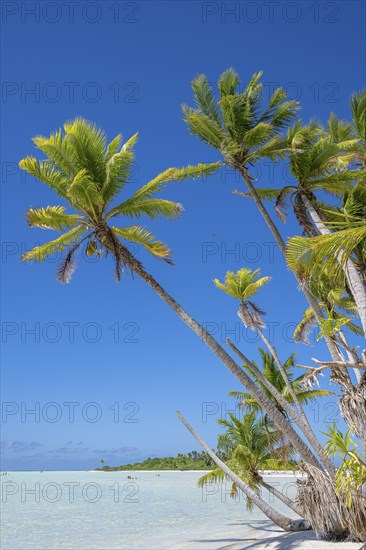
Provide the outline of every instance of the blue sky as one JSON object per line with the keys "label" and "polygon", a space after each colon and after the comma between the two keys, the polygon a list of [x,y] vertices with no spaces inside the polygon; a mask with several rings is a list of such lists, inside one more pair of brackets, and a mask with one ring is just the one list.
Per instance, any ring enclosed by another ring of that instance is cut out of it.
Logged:
{"label": "blue sky", "polygon": [[[226,392],[239,387],[234,378],[169,309],[142,281],[125,276],[119,285],[114,282],[112,261],[93,262],[81,257],[71,284],[63,286],[55,281],[56,260],[42,265],[22,265],[19,253],[47,239],[48,233],[27,228],[24,216],[26,209],[59,202],[45,186],[20,173],[17,167],[19,159],[35,152],[30,139],[37,134],[48,135],[66,120],[80,115],[98,123],[111,139],[120,132],[127,138],[138,130],[140,137],[136,150],[136,166],[130,192],[167,167],[219,160],[218,154],[190,136],[181,117],[180,103],[191,102],[190,79],[203,71],[213,83],[228,66],[235,67],[244,82],[257,70],[264,69],[265,95],[277,84],[286,87],[290,96],[301,100],[303,120],[314,116],[325,121],[331,111],[347,118],[349,94],[365,86],[365,58],[364,49],[365,7],[361,1],[315,2],[77,2],[73,8],[62,2],[3,2],[2,147],[2,341],[3,345],[2,412],[3,469],[66,469],[93,468],[101,457],[109,464],[125,463],[149,456],[181,453],[198,447],[175,417],[178,408],[213,447],[217,431],[216,419],[234,406]],[[135,250],[149,271],[200,321],[207,324],[221,341],[229,334],[253,359],[258,358],[256,335],[242,329],[236,316],[236,304],[213,287],[212,279],[246,265],[274,278],[257,300],[265,310],[279,354],[285,359],[295,348],[301,364],[313,357],[327,358],[327,352],[320,344],[317,349],[291,344],[291,331],[306,305],[254,205],[230,193],[243,185],[233,174],[223,171],[206,181],[170,185],[164,195],[184,204],[185,212],[178,222],[157,221],[149,225],[174,250],[174,268],[158,262]],[[261,165],[257,173],[258,185],[282,184],[290,179],[284,166]],[[340,419],[332,397],[308,412],[316,428],[322,428],[322,420]],[[298,227],[291,216],[281,230],[285,236],[295,233]]]}

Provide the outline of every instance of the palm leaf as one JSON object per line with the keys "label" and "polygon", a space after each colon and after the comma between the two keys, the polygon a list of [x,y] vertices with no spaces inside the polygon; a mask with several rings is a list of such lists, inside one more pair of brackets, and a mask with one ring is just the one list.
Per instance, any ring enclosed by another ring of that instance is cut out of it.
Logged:
{"label": "palm leaf", "polygon": [[194,95],[195,100],[198,107],[205,115],[214,120],[219,124],[220,124],[219,112],[212,88],[209,83],[207,77],[203,74],[201,74],[192,81],[192,87]]}
{"label": "palm leaf", "polygon": [[65,208],[60,206],[47,206],[46,208],[36,209],[30,208],[26,216],[29,226],[34,227],[39,227],[44,229],[63,230],[69,228],[71,228],[80,223],[82,217],[75,215],[70,215],[65,213]]}
{"label": "palm leaf", "polygon": [[67,198],[68,180],[47,161],[37,161],[36,157],[29,156],[19,161],[19,167],[42,182],[47,184],[50,188],[56,191],[62,198]]}
{"label": "palm leaf", "polygon": [[103,204],[101,195],[97,187],[86,169],[81,169],[76,175],[67,191],[67,195],[71,203],[78,209],[89,211],[94,211],[94,207],[99,207]]}
{"label": "palm leaf", "polygon": [[197,136],[211,146],[219,150],[220,150],[228,137],[219,123],[208,116],[202,113],[200,109],[194,109],[185,105],[182,105],[182,109],[184,116],[184,120],[187,124],[191,133]]}
{"label": "palm leaf", "polygon": [[106,165],[106,175],[102,190],[102,194],[103,198],[106,203],[110,202],[120,191],[125,186],[130,175],[134,160],[134,155],[131,150],[122,150],[118,153],[115,153],[108,161]]}
{"label": "palm leaf", "polygon": [[24,261],[43,261],[49,256],[57,252],[62,252],[66,248],[73,244],[75,244],[87,229],[85,225],[79,225],[56,239],[45,244],[40,246],[37,246],[33,249],[23,254],[22,259]]}
{"label": "palm leaf", "polygon": [[127,226],[122,228],[112,227],[112,231],[119,237],[121,237],[126,240],[140,245],[153,255],[159,258],[165,259],[169,259],[171,252],[169,248],[162,242],[156,239],[149,231],[145,229],[140,226],[135,225],[133,226]]}
{"label": "palm leaf", "polygon": [[121,204],[117,207],[113,208],[106,218],[107,219],[119,215],[129,216],[137,219],[144,215],[148,215],[152,220],[161,216],[171,219],[175,219],[178,218],[184,209],[182,205],[178,203],[164,199],[148,198],[147,199],[139,200],[130,199]]}
{"label": "palm leaf", "polygon": [[66,138],[73,149],[77,161],[78,171],[87,170],[95,184],[100,188],[102,187],[106,176],[106,164],[105,160],[106,140],[104,132],[94,124],[82,118],[76,118],[75,120],[65,123],[64,127],[66,134]]}

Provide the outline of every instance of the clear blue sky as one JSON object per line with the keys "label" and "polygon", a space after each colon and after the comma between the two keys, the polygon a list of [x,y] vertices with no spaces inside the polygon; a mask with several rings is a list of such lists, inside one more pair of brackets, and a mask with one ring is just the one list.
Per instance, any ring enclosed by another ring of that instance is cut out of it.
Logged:
{"label": "clear blue sky", "polygon": [[[365,7],[362,1],[312,2],[119,2],[106,0],[102,2],[77,2],[73,9],[62,2],[3,2],[2,167],[2,258],[3,280],[2,311],[3,365],[3,469],[73,469],[94,467],[100,457],[113,465],[151,456],[185,452],[198,447],[176,418],[175,411],[179,408],[213,447],[216,441],[218,410],[233,407],[227,392],[238,387],[237,381],[144,283],[127,275],[119,285],[114,282],[112,261],[91,262],[81,258],[71,285],[61,286],[55,279],[56,261],[40,265],[22,265],[19,253],[47,239],[49,233],[27,228],[24,216],[27,209],[60,202],[44,185],[22,175],[17,168],[18,159],[35,152],[30,138],[38,134],[47,135],[78,114],[100,124],[111,139],[120,131],[127,138],[139,130],[136,169],[130,192],[167,167],[217,160],[220,156],[189,135],[180,113],[180,103],[191,102],[190,79],[204,71],[213,83],[228,66],[234,66],[245,82],[253,72],[263,68],[267,94],[275,82],[286,87],[290,96],[301,100],[303,120],[315,116],[324,121],[332,110],[347,118],[349,94],[365,86]],[[174,250],[175,268],[160,263],[137,251],[147,268],[199,321],[209,323],[219,338],[225,338],[225,331],[240,330],[235,303],[215,289],[211,279],[246,265],[273,276],[272,284],[262,291],[258,301],[268,314],[280,356],[284,359],[295,349],[290,340],[291,330],[306,306],[254,206],[230,193],[243,185],[230,174],[221,173],[204,182],[171,185],[165,195],[184,204],[185,212],[179,222],[155,222],[149,226]],[[281,167],[261,166],[257,185],[281,184],[289,179]],[[232,336],[251,358],[258,358],[257,343],[252,332]],[[331,399],[323,401],[319,411],[309,411],[313,421],[340,417]],[[299,362],[306,363],[314,355],[327,359],[326,349],[296,346]],[[285,236],[294,233],[297,227],[291,216],[286,226],[280,226]],[[25,414],[32,407],[37,415]],[[211,413],[202,417],[202,408]]]}

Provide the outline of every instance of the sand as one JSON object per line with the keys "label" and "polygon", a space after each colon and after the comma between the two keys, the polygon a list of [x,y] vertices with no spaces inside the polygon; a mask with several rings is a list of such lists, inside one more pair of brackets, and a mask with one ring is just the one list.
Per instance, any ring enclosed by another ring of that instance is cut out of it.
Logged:
{"label": "sand", "polygon": [[257,540],[252,539],[244,540],[243,542],[222,546],[220,550],[272,550],[357,550],[366,549],[366,543],[342,542],[337,543],[318,540],[314,531],[308,531],[292,533],[286,533],[274,526],[265,531],[261,532]]}
{"label": "sand", "polygon": [[314,531],[307,531],[292,533],[287,533],[273,525],[266,528],[258,529],[258,533],[251,533],[247,538],[231,537],[229,536],[224,539],[211,538],[208,536],[206,540],[191,540],[191,543],[176,546],[176,548],[187,550],[366,550],[366,543],[338,542],[337,543],[318,540]]}

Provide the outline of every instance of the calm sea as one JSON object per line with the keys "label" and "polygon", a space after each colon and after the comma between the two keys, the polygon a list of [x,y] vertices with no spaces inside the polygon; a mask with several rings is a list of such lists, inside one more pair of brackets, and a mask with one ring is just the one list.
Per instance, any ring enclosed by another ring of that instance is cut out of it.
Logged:
{"label": "calm sea", "polygon": [[[0,476],[2,497],[1,546],[2,550],[47,549],[103,550],[116,549],[146,550],[151,549],[218,549],[243,541],[257,538],[262,528],[267,527],[271,524],[257,508],[248,513],[243,495],[235,500],[230,498],[230,484],[211,485],[205,489],[197,488],[197,480],[203,473],[191,472],[132,472],[78,472],[15,472]],[[296,494],[295,478],[270,476],[277,488],[284,487],[290,497]],[[283,505],[263,490],[262,496],[279,510],[285,512]]]}

